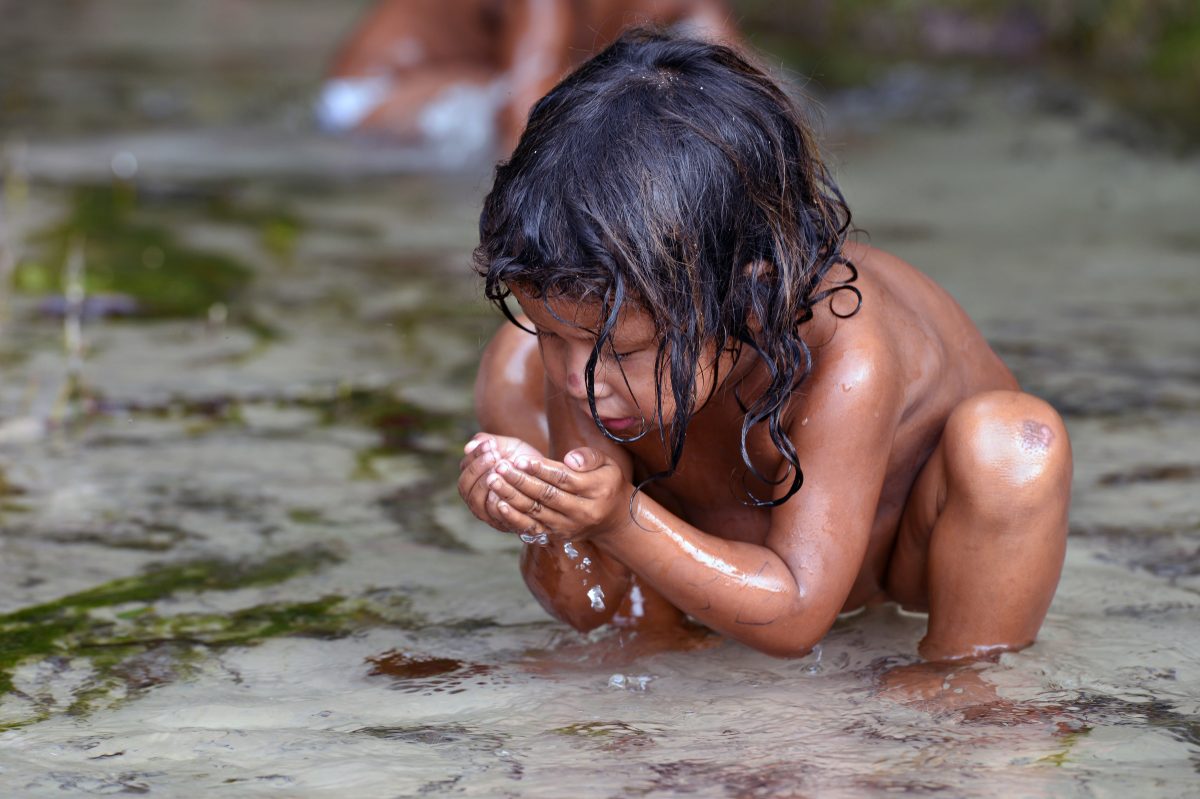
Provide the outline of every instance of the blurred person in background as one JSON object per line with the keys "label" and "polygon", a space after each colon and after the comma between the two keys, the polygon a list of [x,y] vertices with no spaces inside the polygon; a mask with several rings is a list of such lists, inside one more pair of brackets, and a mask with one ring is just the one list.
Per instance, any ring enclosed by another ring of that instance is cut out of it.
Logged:
{"label": "blurred person in background", "polygon": [[320,126],[330,132],[363,131],[383,133],[403,140],[448,148],[464,155],[495,149],[509,153],[523,130],[530,107],[572,68],[616,39],[622,30],[633,25],[666,26],[714,41],[737,44],[738,38],[723,0],[382,0],[369,11],[340,48],[315,107]]}

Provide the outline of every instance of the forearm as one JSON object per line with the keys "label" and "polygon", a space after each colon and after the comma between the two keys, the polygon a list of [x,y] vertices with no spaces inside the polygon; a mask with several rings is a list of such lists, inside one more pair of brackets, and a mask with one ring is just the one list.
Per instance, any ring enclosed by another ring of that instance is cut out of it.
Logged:
{"label": "forearm", "polygon": [[725,539],[706,533],[682,520],[642,493],[638,495],[634,517],[620,527],[594,539],[600,549],[626,565],[679,609],[713,629],[761,651],[780,656],[797,656],[806,653],[827,632],[837,613],[816,608],[806,600],[806,589],[781,557],[766,546]]}
{"label": "forearm", "polygon": [[610,621],[629,589],[631,573],[627,568],[588,542],[579,542],[568,549],[562,544],[526,544],[521,556],[521,572],[530,591],[548,613],[578,630],[586,632]]}

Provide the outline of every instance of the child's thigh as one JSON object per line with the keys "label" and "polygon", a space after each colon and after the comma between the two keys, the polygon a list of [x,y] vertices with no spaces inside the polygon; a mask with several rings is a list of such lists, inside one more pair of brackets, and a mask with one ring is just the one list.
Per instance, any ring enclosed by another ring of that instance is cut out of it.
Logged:
{"label": "child's thigh", "polygon": [[[547,452],[548,442],[545,403],[545,372],[536,337],[506,322],[492,338],[483,351],[474,389],[475,414],[482,431],[520,438],[542,452]],[[526,318],[518,317],[523,325],[532,326]]]}
{"label": "child's thigh", "polygon": [[[1030,613],[1041,616],[1059,576],[1065,541],[1072,466],[1068,435],[1057,413],[1044,401],[1018,391],[993,391],[979,394],[961,403],[948,418],[941,440],[917,476],[903,512],[887,577],[887,594],[908,609],[929,611],[940,580],[943,599],[948,599],[946,586],[955,594],[963,594],[962,584],[971,580],[981,583],[1009,580],[1045,583],[1049,586],[1028,586]],[[969,593],[986,597],[987,587]]]}

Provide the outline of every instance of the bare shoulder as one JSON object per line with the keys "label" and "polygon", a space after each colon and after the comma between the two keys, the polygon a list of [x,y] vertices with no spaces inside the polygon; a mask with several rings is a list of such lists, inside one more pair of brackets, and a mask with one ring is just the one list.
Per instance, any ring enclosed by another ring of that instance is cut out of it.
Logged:
{"label": "bare shoulder", "polygon": [[896,255],[861,243],[846,246],[847,257],[859,269],[856,284],[862,295],[862,304],[854,318],[839,325],[832,342],[843,336],[843,347],[859,338],[874,343],[876,349],[893,358],[899,379],[906,385],[906,403],[911,406],[932,402],[939,406],[980,391],[1017,388],[1016,382],[1011,373],[985,340],[984,335],[962,306],[943,288],[920,270]]}
{"label": "bare shoulder", "polygon": [[[860,284],[873,293],[883,291],[906,298],[914,293],[925,295],[925,299],[943,300],[953,302],[948,293],[931,278],[917,267],[893,253],[862,243],[848,243],[844,249],[847,259],[857,267],[858,277],[856,284]],[[893,301],[899,298],[892,296]]]}

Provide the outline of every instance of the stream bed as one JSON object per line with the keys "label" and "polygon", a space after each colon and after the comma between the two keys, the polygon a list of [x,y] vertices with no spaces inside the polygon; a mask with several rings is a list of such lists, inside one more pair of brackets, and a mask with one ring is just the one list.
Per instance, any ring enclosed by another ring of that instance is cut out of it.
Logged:
{"label": "stream bed", "polygon": [[782,661],[718,639],[697,650],[630,657],[603,632],[581,637],[543,614],[516,570],[520,543],[473,520],[454,489],[462,443],[472,434],[471,387],[480,349],[500,323],[469,267],[487,164],[456,168],[394,144],[320,137],[306,115],[322,63],[363,3],[233,2],[70,2],[68,19],[29,3],[0,34],[5,86],[0,112],[3,182],[0,339],[0,787],[11,797],[135,794],[188,797],[625,796],[1200,796],[1200,159],[1124,142],[1117,110],[1032,75],[992,76],[903,67],[876,84],[823,97],[825,144],[864,237],[927,271],[959,299],[1024,384],[1064,413],[1077,465],[1066,570],[1037,645],[976,668],[1002,701],[968,712],[900,704],[880,694],[885,672],[915,661],[925,619],[885,605],[839,621],[816,652]]}

